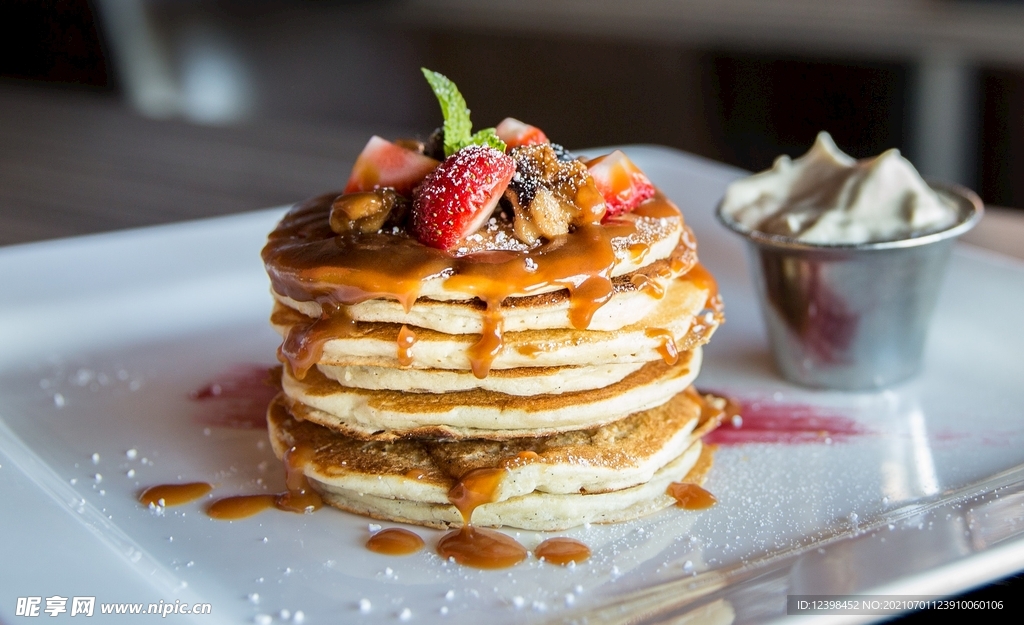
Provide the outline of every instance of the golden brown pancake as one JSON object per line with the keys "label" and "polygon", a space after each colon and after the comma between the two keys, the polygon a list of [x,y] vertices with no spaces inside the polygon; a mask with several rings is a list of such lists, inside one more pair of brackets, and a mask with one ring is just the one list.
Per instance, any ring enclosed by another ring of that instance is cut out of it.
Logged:
{"label": "golden brown pancake", "polygon": [[[597,309],[586,328],[593,330],[613,330],[638,322],[653,310],[664,291],[672,281],[687,273],[696,263],[696,254],[691,245],[681,243],[669,259],[657,260],[630,273],[612,278],[614,293],[610,300]],[[440,300],[420,296],[407,311],[396,299],[374,298],[346,307],[347,314],[354,320],[363,322],[403,324],[450,334],[479,334],[483,329],[484,303],[478,299]],[[570,313],[570,299],[566,288],[527,296],[509,297],[502,302],[503,325],[506,332],[574,327]],[[319,318],[323,312],[321,304],[315,301],[300,301],[272,291],[276,300],[281,304],[311,318]]]}
{"label": "golden brown pancake", "polygon": [[282,380],[283,389],[296,415],[354,437],[390,440],[401,437],[439,437],[447,439],[479,438],[490,439],[548,435],[556,432],[592,428],[662,404],[690,385],[699,373],[702,353],[699,348],[681,355],[673,366],[659,360],[649,363],[617,382],[601,388],[567,393],[521,397],[477,389],[446,393],[416,393],[388,390],[371,390],[342,387],[313,368],[301,382],[285,370]]}
{"label": "golden brown pancake", "polygon": [[718,425],[719,412],[703,409],[701,398],[688,390],[659,407],[632,415],[609,426],[552,435],[497,441],[455,441],[403,439],[389,442],[357,440],[310,422],[293,418],[282,395],[272,403],[268,416],[272,444],[278,457],[293,445],[315,450],[304,474],[331,505],[378,518],[438,527],[462,524],[458,511],[448,501],[448,492],[459,478],[478,468],[503,468],[505,472],[492,502],[478,507],[473,515],[473,524],[547,530],[566,528],[588,522],[611,522],[634,518],[674,503],[664,492],[670,482],[684,480],[696,467],[692,480],[701,481],[711,461],[698,442],[700,437]]}
{"label": "golden brown pancake", "polygon": [[712,461],[700,438],[717,425],[722,411],[710,410],[690,386],[700,369],[702,349],[723,319],[714,279],[697,261],[695,240],[676,207],[659,193],[629,212],[602,221],[576,224],[568,232],[527,244],[516,239],[508,215],[496,214],[483,229],[464,238],[452,252],[423,245],[400,227],[364,232],[332,232],[328,218],[334,195],[317,197],[292,209],[271,235],[263,253],[276,304],[270,322],[282,336],[282,390],[267,414],[272,444],[279,458],[294,446],[313,453],[303,472],[328,504],[376,518],[442,527],[463,523],[447,492],[469,473],[481,469],[500,478],[492,499],[473,512],[473,524],[551,530],[592,522],[613,522],[635,518],[673,504],[665,489],[674,481],[701,482]]}
{"label": "golden brown pancake", "polygon": [[346,387],[374,390],[390,390],[417,393],[444,393],[477,389],[526,397],[538,395],[567,393],[604,387],[619,381],[642,367],[645,363],[614,363],[601,365],[554,367],[529,367],[491,370],[485,378],[477,378],[471,371],[355,366],[318,365],[317,367],[324,376]]}
{"label": "golden brown pancake", "polygon": [[[652,311],[639,322],[614,331],[566,329],[530,330],[504,333],[504,346],[491,362],[490,369],[509,369],[525,367],[551,367],[599,364],[647,362],[662,358],[666,347],[682,352],[706,343],[722,320],[720,310],[706,308],[710,292],[706,285],[685,277],[673,281]],[[399,341],[402,326],[397,324],[355,322],[347,333],[325,341],[319,364],[340,366],[366,366],[472,370],[472,360],[467,350],[481,337],[469,334],[449,334],[421,328],[412,329],[413,342],[406,351],[407,361],[403,364]],[[272,325],[284,337],[320,332],[309,318],[278,304],[271,318]]]}

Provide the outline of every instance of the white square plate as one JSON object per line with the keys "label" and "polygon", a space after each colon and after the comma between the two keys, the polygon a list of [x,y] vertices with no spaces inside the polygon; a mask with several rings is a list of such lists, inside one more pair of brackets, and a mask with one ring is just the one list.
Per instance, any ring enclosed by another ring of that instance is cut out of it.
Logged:
{"label": "white square plate", "polygon": [[[213,482],[215,496],[281,490],[284,476],[261,430],[217,425],[227,412],[246,409],[231,397],[196,402],[190,395],[211,382],[275,363],[276,337],[267,326],[271,300],[258,251],[282,210],[1,249],[0,254],[0,568],[0,621],[15,622],[17,597],[96,596],[98,621],[99,603],[211,603],[212,615],[193,617],[196,622],[459,622],[519,623],[528,621],[657,622],[690,610],[747,623],[784,616],[786,595],[867,592],[949,594],[1024,568],[1021,466],[1024,456],[1021,311],[1024,307],[1024,265],[960,245],[954,254],[927,345],[925,372],[915,381],[878,393],[834,393],[800,389],[781,381],[771,365],[740,242],[714,223],[713,208],[738,171],[668,149],[633,146],[625,150],[680,207],[699,238],[701,259],[719,279],[728,319],[708,348],[698,386],[732,394],[747,404],[744,424],[729,435],[762,442],[723,442],[707,485],[720,504],[702,513],[673,509],[633,523],[565,531],[595,549],[591,561],[568,569],[530,560],[507,571],[478,571],[443,562],[430,549],[440,533],[419,529],[429,548],[399,559],[366,552],[368,520],[330,509],[303,516],[272,511],[233,523],[210,520],[199,501],[157,514],[136,503],[142,487],[177,481]],[[532,532],[512,532],[529,548],[544,537]]]}

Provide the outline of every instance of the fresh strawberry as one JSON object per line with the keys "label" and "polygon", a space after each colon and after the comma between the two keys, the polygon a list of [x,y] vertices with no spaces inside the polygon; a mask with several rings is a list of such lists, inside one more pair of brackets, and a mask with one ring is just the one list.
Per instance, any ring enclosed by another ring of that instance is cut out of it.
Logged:
{"label": "fresh strawberry", "polygon": [[414,202],[411,219],[411,230],[418,240],[428,246],[449,250],[455,247],[462,238],[478,230],[489,218],[515,172],[515,163],[512,158],[491,147],[472,145],[453,153],[425,179]]}
{"label": "fresh strawberry", "polygon": [[530,145],[546,143],[550,143],[544,132],[538,128],[510,117],[506,117],[495,129],[497,135],[506,144],[509,149],[526,145]]}
{"label": "fresh strawberry", "polygon": [[377,136],[372,136],[357,159],[344,192],[347,193],[371,191],[378,188],[391,187],[403,196],[410,197],[415,186],[421,182],[425,176],[439,165],[438,161],[419,153],[399,146]]}
{"label": "fresh strawberry", "polygon": [[607,205],[605,220],[629,212],[641,203],[655,195],[655,188],[646,175],[618,149],[611,153],[589,161],[587,167]]}

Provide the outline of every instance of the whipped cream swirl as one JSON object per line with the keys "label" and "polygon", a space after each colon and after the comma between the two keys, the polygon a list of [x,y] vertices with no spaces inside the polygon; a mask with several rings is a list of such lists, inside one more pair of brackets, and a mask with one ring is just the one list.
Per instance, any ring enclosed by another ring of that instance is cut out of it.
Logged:
{"label": "whipped cream swirl", "polygon": [[857,160],[839,150],[827,132],[820,132],[808,153],[794,160],[785,155],[778,157],[770,169],[732,183],[726,193],[721,210],[724,215],[749,229],[815,244],[852,244],[900,240],[946,229],[957,223],[958,213],[955,203],[934,191],[921,177],[913,166],[893,148],[874,158]]}

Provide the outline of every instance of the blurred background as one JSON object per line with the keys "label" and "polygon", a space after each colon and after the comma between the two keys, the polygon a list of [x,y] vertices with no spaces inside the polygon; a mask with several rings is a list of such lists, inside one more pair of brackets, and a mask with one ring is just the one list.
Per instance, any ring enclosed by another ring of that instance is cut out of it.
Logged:
{"label": "blurred background", "polygon": [[451,77],[466,95],[477,127],[493,125],[508,114],[540,127],[570,149],[620,143],[657,143],[751,170],[764,169],[780,153],[801,154],[821,129],[828,129],[845,151],[862,158],[898,146],[925,175],[974,187],[988,204],[1024,208],[1024,2],[971,0],[517,0],[0,0],[0,210],[4,224],[0,244],[212,215],[285,203],[344,184],[350,164],[370,134],[426,137],[440,122],[440,112],[418,69],[427,66]]}
{"label": "blurred background", "polygon": [[[1024,256],[1024,206],[1024,1],[938,0],[367,0],[0,0],[0,245],[210,216],[285,204],[345,184],[351,164],[370,135],[425,138],[441,121],[439,109],[418,68],[429,67],[452,77],[465,95],[478,128],[513,116],[540,127],[554,140],[572,149],[622,143],[652,143],[670,146],[749,170],[764,169],[780,153],[802,154],[821,128],[830,131],[842,149],[861,158],[897,146],[927,176],[975,187],[991,208],[982,224],[987,246]],[[1006,583],[982,591],[1004,600]]]}

